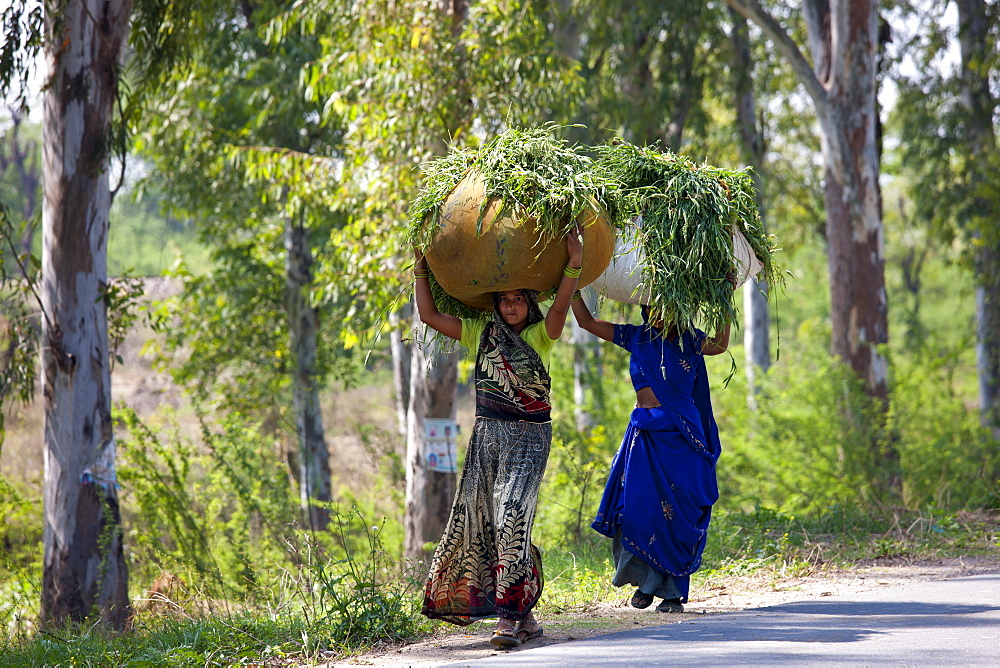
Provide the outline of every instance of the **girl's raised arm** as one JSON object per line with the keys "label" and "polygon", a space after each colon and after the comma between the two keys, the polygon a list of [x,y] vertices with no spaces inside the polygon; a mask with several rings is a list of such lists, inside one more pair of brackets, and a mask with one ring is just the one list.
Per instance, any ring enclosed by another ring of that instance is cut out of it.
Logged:
{"label": "girl's raised arm", "polygon": [[572,309],[578,324],[585,330],[606,341],[613,341],[614,333],[614,324],[604,320],[596,319],[590,311],[589,308],[581,296],[574,295],[572,302]]}

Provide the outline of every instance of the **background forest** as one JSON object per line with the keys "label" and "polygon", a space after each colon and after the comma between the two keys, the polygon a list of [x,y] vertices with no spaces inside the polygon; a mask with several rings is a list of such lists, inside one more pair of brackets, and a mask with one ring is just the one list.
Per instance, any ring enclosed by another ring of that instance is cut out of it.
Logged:
{"label": "background forest", "polygon": [[[1000,5],[990,0],[632,2],[627,12],[608,0],[358,0],[112,3],[125,15],[120,59],[92,71],[115,73],[106,131],[93,144],[104,180],[106,238],[83,216],[101,210],[80,200],[57,206],[59,176],[41,157],[59,130],[31,67],[52,54],[54,39],[87,0],[64,0],[53,19],[34,1],[3,4],[0,196],[3,230],[0,305],[0,614],[6,647],[18,661],[60,662],[73,652],[125,652],[126,658],[182,663],[257,657],[318,656],[427,632],[433,626],[417,614],[422,569],[447,517],[456,477],[421,467],[424,418],[456,418],[464,436],[474,421],[468,361],[413,327],[407,209],[420,190],[420,165],[454,147],[479,146],[506,128],[543,126],[570,142],[590,147],[620,137],[728,169],[753,167],[764,224],[778,242],[783,283],[746,286],[731,353],[708,360],[723,451],[718,467],[721,493],[699,583],[730,573],[1000,551],[1000,207],[998,133]],[[608,585],[608,544],[588,527],[634,401],[624,352],[575,332],[557,345],[552,361],[555,435],[533,537],[546,554],[546,610],[579,608],[622,595]],[[82,393],[107,398],[108,432],[103,441],[53,442],[68,405],[47,397],[59,371],[47,371],[59,270],[80,271],[58,224],[43,223],[43,194],[69,234],[93,234],[107,259],[92,266],[105,372]],[[81,513],[63,487],[94,485],[100,499],[92,543],[62,549],[96,560],[92,600],[61,600],[52,583],[65,561],[52,556],[60,518]],[[80,632],[94,616],[147,640],[124,646]],[[833,41],[830,26],[848,17],[868,24],[868,46]],[[605,300],[598,305],[605,319],[639,322],[638,310]],[[45,475],[46,466],[70,472],[66,483]],[[37,631],[60,629],[60,643]]]}

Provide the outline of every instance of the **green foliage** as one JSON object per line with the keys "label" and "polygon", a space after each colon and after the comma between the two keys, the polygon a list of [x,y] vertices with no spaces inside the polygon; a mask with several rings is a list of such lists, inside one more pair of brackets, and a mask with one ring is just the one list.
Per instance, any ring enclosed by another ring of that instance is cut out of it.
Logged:
{"label": "green foliage", "polygon": [[876,407],[867,399],[856,376],[828,351],[829,333],[824,323],[806,320],[796,333],[795,347],[761,381],[756,400],[759,410],[751,411],[746,404],[745,377],[736,375],[725,390],[713,384],[713,401],[724,448],[718,469],[724,502],[731,507],[746,507],[760,504],[795,513],[815,512],[837,504],[861,504],[870,507],[882,501],[871,482],[886,474],[884,463],[870,444],[886,437]]}
{"label": "green foliage", "polygon": [[610,557],[610,541],[590,531],[591,535],[571,545],[545,551],[543,557],[545,572],[545,592],[539,604],[539,614],[549,616],[572,610],[591,610],[598,604],[621,597],[621,592],[611,585],[609,574],[614,568]]}
{"label": "green foliage", "polygon": [[[202,400],[212,401],[225,410],[264,417],[268,429],[278,429],[287,418],[290,401],[274,401],[278,397],[288,396],[292,368],[287,317],[285,313],[285,289],[280,251],[281,226],[276,224],[263,229],[257,240],[218,247],[213,252],[214,270],[200,275],[192,274],[182,262],[169,275],[180,282],[181,292],[157,305],[154,315],[156,326],[165,336],[160,360],[177,382],[189,388]],[[320,381],[330,375],[349,380],[357,370],[355,356],[337,345],[337,341],[322,336],[318,340],[316,368]]]}
{"label": "green foliage", "polygon": [[0,475],[0,513],[5,518],[0,528],[0,590],[0,636],[9,637],[24,633],[31,627],[30,615],[26,612],[35,608],[42,568],[41,549],[42,532],[44,524],[41,499],[30,495],[18,484]]}
{"label": "green foliage", "polygon": [[982,426],[975,411],[970,410],[962,385],[962,376],[970,366],[969,352],[973,347],[973,334],[970,330],[961,341],[958,347],[943,354],[938,345],[914,349],[912,358],[896,364],[890,416],[893,431],[898,435],[900,467],[903,472],[903,503],[910,508],[971,509],[981,507],[996,507],[1000,499],[1000,480],[995,479],[995,472],[1000,470],[1000,452],[988,429]]}
{"label": "green foliage", "polygon": [[15,92],[15,103],[19,106],[26,105],[28,94],[28,80],[36,59],[42,47],[44,25],[43,20],[43,3],[33,0],[16,0],[5,5],[0,16],[0,33],[4,37],[0,42],[0,98],[7,99],[11,91]]}
{"label": "green foliage", "polygon": [[646,259],[639,291],[651,296],[650,305],[678,330],[684,330],[697,320],[707,331],[715,331],[725,323],[734,321],[737,315],[731,286],[725,278],[735,267],[731,228],[741,230],[764,267],[759,277],[772,283],[780,278],[773,256],[775,242],[765,231],[757,209],[753,181],[748,169],[733,171],[694,163],[686,158],[647,147],[640,148],[622,140],[598,147],[599,158],[593,168],[605,181],[617,184],[622,202],[621,217],[626,220],[642,215],[642,225],[635,227],[635,235]]}
{"label": "green foliage", "polygon": [[887,129],[901,139],[887,157],[887,171],[905,180],[908,203],[912,204],[915,222],[930,229],[943,247],[955,242],[962,252],[962,259],[970,263],[979,244],[995,248],[1000,242],[1000,227],[997,223],[1000,193],[995,175],[1000,165],[998,142],[996,76],[1000,62],[1000,35],[997,31],[997,8],[995,3],[982,3],[984,32],[976,37],[969,28],[956,36],[962,42],[962,60],[955,64],[956,34],[947,4],[903,5],[897,8],[904,24],[919,24],[921,30],[905,35],[907,48],[901,52],[889,71],[900,95],[888,118]]}
{"label": "green foliage", "polygon": [[575,25],[583,37],[578,45],[585,90],[584,102],[577,120],[595,130],[618,133],[638,144],[661,143],[674,151],[680,151],[685,140],[697,142],[703,139],[713,121],[710,102],[713,95],[731,95],[725,89],[726,79],[719,74],[725,71],[730,46],[726,37],[727,17],[724,4],[650,1],[631,2],[626,12],[613,0],[599,0],[595,2],[575,2],[570,5],[569,16],[561,18],[571,31]]}
{"label": "green foliage", "polygon": [[129,431],[130,438],[122,441],[119,475],[123,485],[122,502],[127,511],[124,525],[132,528],[125,539],[132,547],[133,573],[151,581],[162,573],[173,573],[193,585],[206,597],[250,598],[261,595],[258,568],[267,563],[280,560],[284,541],[291,533],[290,519],[297,516],[297,500],[270,439],[260,433],[259,426],[231,415],[222,418],[219,430],[214,432],[201,417],[203,450],[168,432],[165,441],[130,410],[120,409],[115,415]]}
{"label": "green foliage", "polygon": [[[534,126],[553,119],[574,103],[578,80],[576,64],[559,55],[543,4],[497,1],[469,3],[467,15],[451,14],[451,6],[429,5],[421,0],[397,2],[328,0],[297,5],[268,23],[269,42],[276,43],[298,33],[324,35],[322,56],[304,66],[301,79],[304,97],[322,109],[322,119],[345,119],[343,189],[338,198],[354,203],[353,235],[335,239],[343,249],[343,264],[319,267],[316,279],[323,284],[349,280],[366,303],[359,316],[382,314],[399,306],[401,293],[409,287],[399,269],[407,265],[410,254],[406,241],[407,204],[418,194],[419,166],[432,156],[480,144],[481,137],[492,137],[509,125]],[[332,21],[324,33],[317,29],[325,21]]]}
{"label": "green foliage", "polygon": [[[27,405],[34,397],[37,378],[38,343],[40,336],[40,325],[37,314],[30,306],[38,301],[35,281],[40,268],[36,257],[30,253],[17,251],[13,246],[13,226],[5,206],[0,201],[0,236],[12,246],[0,249],[0,409],[12,405]],[[4,440],[5,410],[0,410],[0,451]]]}
{"label": "green foliage", "polygon": [[[307,619],[344,648],[366,647],[376,643],[407,639],[427,624],[418,618],[419,600],[415,594],[421,591],[422,583],[403,577],[387,557],[379,539],[386,522],[368,527],[363,516],[356,511],[350,516],[334,513],[335,539],[342,545],[348,546],[360,538],[365,545],[347,548],[347,557],[331,562],[329,552],[307,542],[299,560],[303,565],[303,611]],[[357,526],[363,526],[361,533],[357,533]]]}
{"label": "green foliage", "polygon": [[496,217],[512,214],[521,220],[533,220],[545,240],[563,237],[572,227],[581,213],[598,205],[605,209],[618,210],[613,199],[615,183],[600,172],[589,169],[591,161],[565,142],[554,138],[555,127],[547,125],[533,129],[511,128],[501,133],[477,150],[458,149],[424,164],[421,193],[410,207],[410,242],[422,248],[429,246],[440,226],[440,208],[454,188],[470,170],[480,173],[484,180],[484,199],[479,204],[477,232],[481,232],[483,217],[492,200],[501,204]]}
{"label": "green foliage", "polygon": [[[299,529],[295,520],[300,511],[272,445],[251,423],[231,415],[217,431],[203,425],[200,448],[190,444],[173,431],[158,432],[128,410],[118,409],[115,416],[129,435],[120,441],[122,500],[133,583],[157,580],[156,595],[139,597],[134,630],[122,635],[105,634],[100,627],[50,629],[48,634],[29,639],[24,614],[33,605],[40,569],[35,550],[40,541],[40,509],[0,479],[0,508],[8,519],[3,530],[4,543],[24,552],[5,552],[0,612],[7,631],[0,643],[0,665],[87,664],[146,662],[162,666],[301,658],[309,660],[382,641],[410,637],[428,628],[417,609],[416,584],[399,567],[402,536],[384,519],[374,525],[362,511],[343,512],[331,507],[334,520],[329,534],[313,534]],[[33,525],[32,535],[18,535]]]}
{"label": "green foliage", "polygon": [[162,198],[154,189],[153,184],[146,184],[129,192],[120,192],[112,203],[108,244],[108,272],[110,276],[132,275],[142,277],[161,276],[181,257],[198,273],[206,271],[209,260],[207,250],[198,240],[197,231],[192,224],[181,221],[161,211]]}

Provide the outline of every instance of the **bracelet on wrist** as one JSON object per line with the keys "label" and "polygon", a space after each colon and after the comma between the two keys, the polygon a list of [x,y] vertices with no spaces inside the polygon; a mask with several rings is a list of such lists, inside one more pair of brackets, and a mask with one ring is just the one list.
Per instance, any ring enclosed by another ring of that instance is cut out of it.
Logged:
{"label": "bracelet on wrist", "polygon": [[582,267],[570,267],[568,264],[564,269],[564,275],[570,278],[579,278],[582,272]]}
{"label": "bracelet on wrist", "polygon": [[583,299],[583,296],[580,290],[576,290],[572,296],[572,300],[579,300]]}

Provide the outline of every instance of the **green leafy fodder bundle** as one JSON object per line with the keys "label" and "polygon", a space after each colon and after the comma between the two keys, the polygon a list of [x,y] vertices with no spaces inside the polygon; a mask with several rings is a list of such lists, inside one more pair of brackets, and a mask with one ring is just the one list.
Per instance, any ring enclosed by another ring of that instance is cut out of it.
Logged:
{"label": "green leafy fodder bundle", "polygon": [[708,330],[714,330],[725,322],[735,321],[736,311],[732,289],[725,276],[735,267],[732,228],[742,232],[763,266],[759,278],[774,282],[779,276],[773,257],[773,240],[766,233],[755,202],[755,191],[750,169],[727,170],[705,164],[699,165],[682,156],[648,147],[641,148],[620,140],[597,148],[599,157],[594,166],[600,180],[616,182],[620,189],[619,216],[627,221],[642,215],[642,222],[633,230],[644,257],[639,293],[650,295],[650,308],[663,315],[666,325],[673,324],[682,330],[697,322]]}
{"label": "green leafy fodder bundle", "polygon": [[[424,165],[422,189],[409,208],[408,242],[425,251],[432,245],[443,223],[442,213],[449,198],[463,180],[473,172],[482,180],[482,192],[475,227],[475,235],[481,235],[489,222],[486,218],[488,211],[494,219],[511,217],[516,223],[534,226],[528,233],[538,236],[536,247],[540,250],[546,243],[563,237],[585,211],[597,208],[613,212],[618,209],[615,184],[593,169],[591,159],[567,143],[552,136],[557,127],[550,124],[534,129],[508,129],[478,148],[456,148]],[[440,310],[457,315],[467,315],[475,311],[437,288],[435,295]]]}
{"label": "green leafy fodder bundle", "polygon": [[409,210],[409,242],[420,248],[429,246],[439,226],[441,207],[456,186],[471,169],[479,172],[485,179],[484,199],[481,203],[479,225],[491,198],[503,202],[497,218],[516,209],[526,219],[533,219],[543,235],[552,238],[561,237],[572,227],[578,215],[596,202],[609,211],[617,210],[615,182],[607,179],[603,173],[592,169],[592,160],[567,143],[552,136],[556,126],[546,125],[535,129],[510,128],[477,149],[456,148],[424,165],[422,189]]}

